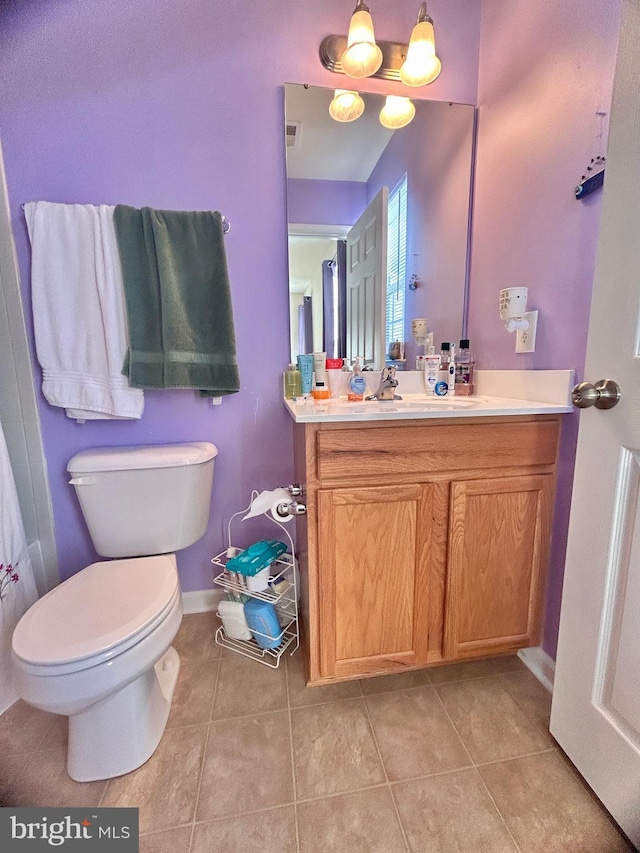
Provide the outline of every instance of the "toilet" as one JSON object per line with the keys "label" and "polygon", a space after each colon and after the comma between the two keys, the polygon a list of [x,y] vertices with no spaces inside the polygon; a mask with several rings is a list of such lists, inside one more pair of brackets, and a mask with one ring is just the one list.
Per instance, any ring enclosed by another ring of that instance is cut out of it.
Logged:
{"label": "toilet", "polygon": [[85,450],[72,457],[67,467],[97,554],[111,559],[91,564],[43,596],[23,616],[13,633],[12,652],[16,690],[27,703],[45,711],[69,717],[67,769],[72,779],[83,782],[106,779],[127,773],[142,765],[155,751],[165,728],[180,667],[179,655],[171,645],[182,620],[182,603],[175,553],[203,537],[209,518],[216,447],[207,441],[172,445]]}

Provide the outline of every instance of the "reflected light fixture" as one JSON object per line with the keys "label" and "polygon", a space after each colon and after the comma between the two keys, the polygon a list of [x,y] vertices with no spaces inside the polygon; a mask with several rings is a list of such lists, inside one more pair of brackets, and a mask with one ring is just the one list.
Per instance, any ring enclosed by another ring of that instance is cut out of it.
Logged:
{"label": "reflected light fixture", "polygon": [[332,100],[329,107],[329,113],[334,120],[341,122],[348,122],[353,121],[360,117],[364,111],[365,107],[364,101],[358,92],[349,90],[336,89]]}
{"label": "reflected light fixture", "polygon": [[415,106],[409,98],[401,96],[388,95],[379,116],[380,121],[383,126],[389,129],[395,130],[403,127],[409,124],[412,120],[415,114]]}
{"label": "reflected light fixture", "polygon": [[413,29],[405,60],[400,69],[399,74],[401,81],[408,86],[416,87],[426,85],[433,82],[441,72],[441,63],[435,52],[435,43],[433,22],[426,10],[426,3],[423,3],[420,8],[416,24]]}
{"label": "reflected light fixture", "polygon": [[351,20],[347,40],[347,46],[341,58],[342,69],[346,75],[358,79],[364,78],[375,74],[381,66],[383,58],[382,52],[376,43],[370,9],[362,0],[358,0]]}

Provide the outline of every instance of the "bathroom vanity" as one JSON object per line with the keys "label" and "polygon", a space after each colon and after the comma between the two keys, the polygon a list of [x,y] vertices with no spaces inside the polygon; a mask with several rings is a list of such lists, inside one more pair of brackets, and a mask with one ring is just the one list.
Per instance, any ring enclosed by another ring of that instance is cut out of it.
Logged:
{"label": "bathroom vanity", "polygon": [[298,546],[301,562],[304,622],[309,656],[309,683],[314,684],[509,652],[539,644],[553,505],[561,413],[570,410],[567,405],[485,398],[428,404],[425,399],[394,404],[332,402],[326,407],[287,403],[294,419],[295,477],[304,484],[307,515],[298,521]]}

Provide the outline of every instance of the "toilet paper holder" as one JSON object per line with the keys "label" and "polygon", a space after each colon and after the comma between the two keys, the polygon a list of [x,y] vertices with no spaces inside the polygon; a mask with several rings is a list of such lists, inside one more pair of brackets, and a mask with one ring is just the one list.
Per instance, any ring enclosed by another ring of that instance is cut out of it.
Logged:
{"label": "toilet paper holder", "polygon": [[298,484],[292,484],[278,489],[252,493],[252,501],[243,520],[263,514],[270,514],[273,519],[285,522],[294,516],[306,514],[306,505],[295,499],[303,495],[303,487]]}

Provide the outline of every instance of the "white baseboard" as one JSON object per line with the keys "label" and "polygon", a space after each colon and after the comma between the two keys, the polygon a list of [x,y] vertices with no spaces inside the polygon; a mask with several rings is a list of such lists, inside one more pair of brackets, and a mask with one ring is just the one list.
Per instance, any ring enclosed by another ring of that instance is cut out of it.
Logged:
{"label": "white baseboard", "polygon": [[555,661],[540,647],[523,648],[518,651],[518,656],[532,673],[543,685],[552,694],[553,690],[555,671]]}
{"label": "white baseboard", "polygon": [[218,606],[219,601],[223,599],[225,592],[221,589],[207,589],[184,592],[182,594],[183,610],[184,614],[191,614],[212,611],[216,611]]}

